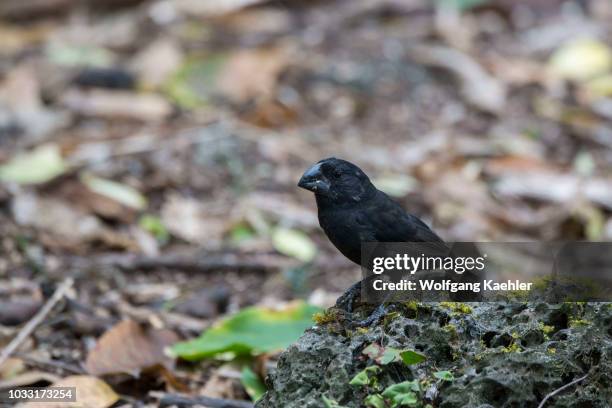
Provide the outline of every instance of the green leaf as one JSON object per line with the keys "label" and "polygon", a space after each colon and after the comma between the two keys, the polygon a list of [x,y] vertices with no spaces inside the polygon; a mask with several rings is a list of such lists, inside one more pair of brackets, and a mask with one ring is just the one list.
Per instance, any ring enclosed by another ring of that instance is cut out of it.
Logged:
{"label": "green leaf", "polygon": [[308,236],[302,232],[293,229],[278,228],[274,230],[272,237],[273,245],[277,251],[285,255],[293,257],[305,263],[313,260],[317,252],[316,246]]}
{"label": "green leaf", "polygon": [[169,239],[169,233],[162,221],[159,217],[149,214],[144,214],[139,220],[139,226],[146,231],[150,233],[161,243],[166,243]]}
{"label": "green leaf", "polygon": [[345,407],[338,404],[335,400],[327,398],[325,395],[322,395],[322,398],[324,405],[325,408],[345,408]]}
{"label": "green leaf", "polygon": [[171,350],[173,354],[187,360],[194,361],[217,356],[222,353],[231,353],[235,355],[250,355],[282,350],[297,340],[304,330],[312,326],[312,316],[322,309],[302,302],[294,302],[280,311],[262,307],[249,307],[219,322],[202,334],[199,338],[174,345]]}
{"label": "green leaf", "polygon": [[445,6],[453,8],[460,10],[466,10],[486,3],[491,0],[438,0],[438,2]]}
{"label": "green leaf", "polygon": [[568,42],[555,51],[549,62],[549,69],[557,75],[563,78],[580,81],[591,79],[607,72],[612,68],[612,50],[604,43],[597,40],[585,38],[581,38]]}
{"label": "green leaf", "polygon": [[380,367],[376,366],[369,366],[355,375],[348,384],[351,385],[362,386],[369,385],[372,379],[371,375],[375,375],[381,371]]}
{"label": "green leaf", "polygon": [[[420,355],[424,360],[425,357],[411,350],[402,350],[389,347],[385,348],[375,343],[372,343],[362,350],[362,354],[366,355],[380,365],[387,365],[394,362],[404,361],[405,363],[402,353],[406,353],[406,359],[418,359]],[[423,361],[423,359],[409,364],[408,365]]]}
{"label": "green leaf", "polygon": [[239,244],[243,242],[247,241],[255,237],[256,235],[252,228],[248,226],[243,224],[239,224],[231,229],[230,233],[230,237],[231,241],[235,244]]}
{"label": "green leaf", "polygon": [[403,362],[407,365],[412,365],[420,363],[426,360],[426,356],[423,355],[412,350],[405,350],[401,352],[400,351],[400,356]]}
{"label": "green leaf", "polygon": [[59,147],[54,144],[44,144],[26,153],[19,154],[11,159],[8,163],[0,166],[0,180],[24,184],[38,184],[47,182],[64,173],[68,169],[62,158]]}
{"label": "green leaf", "polygon": [[89,46],[76,46],[64,44],[53,43],[46,48],[46,53],[49,60],[55,64],[63,66],[84,66],[107,67],[112,65],[114,58],[113,54],[104,48]]}
{"label": "green leaf", "polygon": [[262,397],[267,390],[265,384],[261,380],[259,376],[252,370],[248,367],[244,367],[241,373],[241,382],[247,392],[253,401],[256,402]]}
{"label": "green leaf", "polygon": [[174,75],[169,81],[165,88],[167,94],[175,103],[184,108],[191,109],[206,104],[210,99],[211,95],[215,92],[217,80],[221,71],[227,60],[227,56],[222,54],[208,56],[204,58],[190,58]]}
{"label": "green leaf", "polygon": [[372,360],[376,360],[381,357],[384,352],[384,348],[376,343],[372,343],[365,348],[363,349],[362,354],[366,355],[367,356]]}
{"label": "green leaf", "polygon": [[372,394],[374,395],[369,395],[364,399],[364,403],[366,407],[377,408],[386,408],[386,404],[382,396],[378,394]]}
{"label": "green leaf", "polygon": [[391,348],[386,348],[383,353],[381,357],[377,360],[381,365],[386,365],[393,362],[402,361],[401,353],[402,351],[397,349]]}
{"label": "green leaf", "polygon": [[454,378],[453,374],[449,371],[439,371],[433,373],[434,377],[446,381],[452,381],[455,379]]}
{"label": "green leaf", "polygon": [[420,391],[420,390],[417,380],[405,381],[401,383],[389,386],[383,391],[382,396],[389,399],[393,402],[393,407],[410,406],[415,406],[418,402],[418,397],[416,393]]}
{"label": "green leaf", "polygon": [[138,210],[143,210],[147,205],[147,200],[142,194],[132,187],[113,181],[85,174],[81,176],[81,181],[92,191],[131,208]]}

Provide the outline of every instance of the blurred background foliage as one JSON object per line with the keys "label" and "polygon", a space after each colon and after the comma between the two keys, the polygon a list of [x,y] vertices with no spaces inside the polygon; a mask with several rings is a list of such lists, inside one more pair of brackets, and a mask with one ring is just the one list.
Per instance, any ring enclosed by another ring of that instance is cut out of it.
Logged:
{"label": "blurred background foliage", "polygon": [[[18,375],[29,373],[36,359],[80,367],[103,335],[132,338],[152,355],[137,358],[124,372],[165,362],[161,349],[175,341],[192,339],[218,320],[245,307],[270,325],[270,315],[310,307],[286,301],[300,299],[325,308],[361,274],[329,244],[318,227],[313,196],[295,186],[306,166],[332,154],[352,161],[364,168],[378,186],[429,223],[447,240],[608,240],[612,238],[612,6],[608,0],[438,0],[265,1],[261,0],[116,0],[101,2],[85,0],[12,0],[0,2],[0,327],[0,345],[37,311],[57,282],[70,275],[77,279],[69,300],[55,319],[37,331],[38,344],[30,344]],[[262,385],[252,382],[274,366],[274,353],[291,339],[262,348],[267,337],[254,337],[249,345],[232,343],[228,343],[194,352],[202,357],[239,349],[237,355],[214,361],[157,370],[152,385],[141,380],[135,398],[162,387],[227,398],[247,398],[241,379],[252,397]],[[173,342],[116,324],[124,318],[174,333]],[[207,335],[217,338],[237,321],[224,319]],[[307,326],[300,314],[292,328]],[[61,368],[48,365],[46,370],[65,375]]]}

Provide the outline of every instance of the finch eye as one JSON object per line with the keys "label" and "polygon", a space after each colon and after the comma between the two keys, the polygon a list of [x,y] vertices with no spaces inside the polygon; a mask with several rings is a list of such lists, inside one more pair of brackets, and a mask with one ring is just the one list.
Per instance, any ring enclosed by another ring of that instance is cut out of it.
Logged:
{"label": "finch eye", "polygon": [[333,171],[332,174],[331,173],[333,179],[339,179],[341,177],[341,173],[337,171]]}

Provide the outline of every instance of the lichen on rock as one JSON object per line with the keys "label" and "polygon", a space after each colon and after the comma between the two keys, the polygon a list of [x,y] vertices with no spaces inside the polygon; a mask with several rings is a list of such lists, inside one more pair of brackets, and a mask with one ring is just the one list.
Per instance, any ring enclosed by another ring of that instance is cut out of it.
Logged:
{"label": "lichen on rock", "polygon": [[[406,406],[451,408],[472,407],[535,407],[552,391],[588,373],[587,378],[547,401],[546,407],[607,407],[612,398],[612,306],[608,303],[491,303],[456,304],[426,303],[397,305],[395,313],[389,315],[375,326],[366,330],[352,328],[345,322],[363,317],[337,313],[337,319],[309,329],[299,340],[281,355],[277,368],[267,379],[269,390],[257,404],[257,408],[318,408],[330,406],[323,400],[334,401],[341,407],[354,408],[367,406],[363,400],[376,401],[386,407]],[[383,364],[362,351],[374,343],[384,349],[413,350],[428,357],[424,362],[408,365],[400,360]],[[417,403],[403,405],[381,396],[388,387],[407,381],[416,385]],[[374,382],[366,386],[349,385],[350,380],[358,373],[371,365],[380,365]]]}

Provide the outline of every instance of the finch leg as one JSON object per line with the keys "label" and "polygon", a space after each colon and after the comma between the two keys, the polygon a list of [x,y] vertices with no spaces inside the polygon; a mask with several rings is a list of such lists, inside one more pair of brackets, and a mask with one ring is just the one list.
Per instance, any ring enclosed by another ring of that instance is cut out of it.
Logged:
{"label": "finch leg", "polygon": [[388,294],[385,298],[367,318],[357,323],[357,327],[370,327],[377,324],[389,311],[389,310],[394,308],[394,304],[388,303],[392,295]]}
{"label": "finch leg", "polygon": [[382,318],[387,314],[388,310],[387,305],[381,303],[367,318],[357,323],[357,327],[369,327],[376,324]]}
{"label": "finch leg", "polygon": [[362,281],[359,281],[351,286],[348,290],[344,292],[344,294],[339,297],[336,302],[336,307],[337,307],[349,313],[352,313],[354,305],[359,297],[360,298],[362,283]]}

